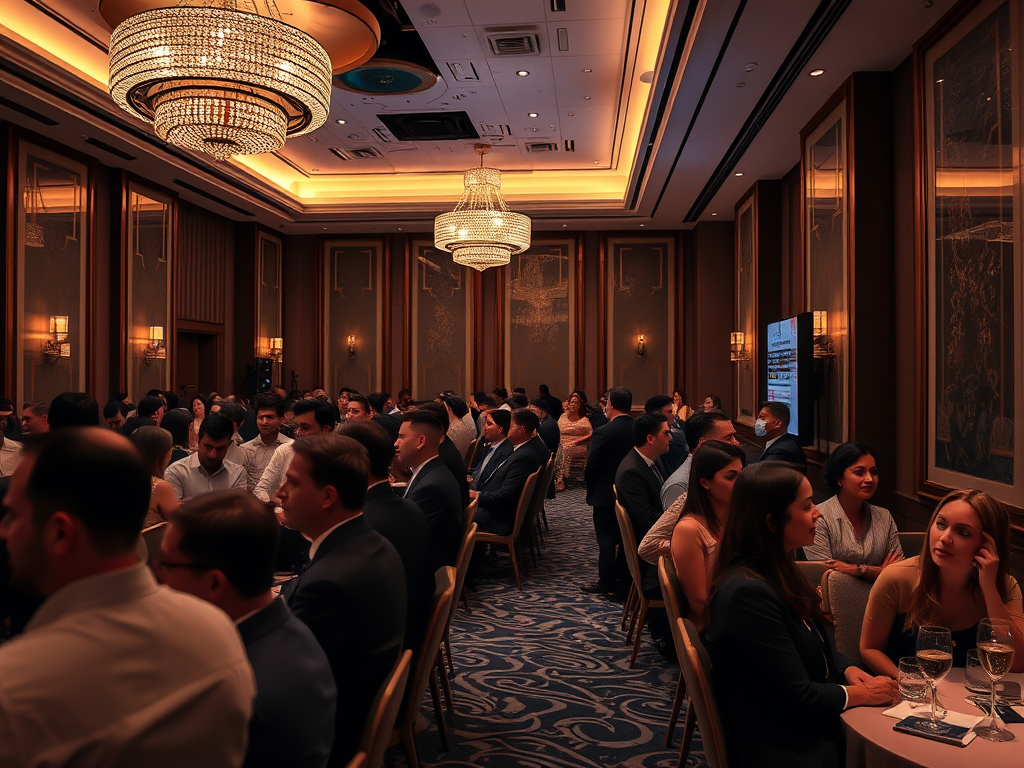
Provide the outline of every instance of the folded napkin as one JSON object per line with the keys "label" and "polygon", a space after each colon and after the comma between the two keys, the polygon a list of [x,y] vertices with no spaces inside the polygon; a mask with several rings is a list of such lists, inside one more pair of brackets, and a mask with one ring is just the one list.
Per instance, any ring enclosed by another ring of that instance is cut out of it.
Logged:
{"label": "folded napkin", "polygon": [[[912,709],[910,701],[903,701],[898,705],[882,713],[883,715],[901,720],[909,716],[922,717],[930,717],[930,709],[924,708]],[[952,725],[968,728],[972,728],[986,718],[982,716],[976,716],[964,714],[948,710],[946,715],[942,722]]]}

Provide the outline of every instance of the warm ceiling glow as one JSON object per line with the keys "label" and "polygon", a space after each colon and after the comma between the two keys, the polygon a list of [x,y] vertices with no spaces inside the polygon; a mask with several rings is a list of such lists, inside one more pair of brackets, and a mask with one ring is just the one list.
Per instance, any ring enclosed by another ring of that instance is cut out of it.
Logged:
{"label": "warm ceiling glow", "polygon": [[815,69],[809,72],[810,77],[817,77],[825,73],[825,69]]}

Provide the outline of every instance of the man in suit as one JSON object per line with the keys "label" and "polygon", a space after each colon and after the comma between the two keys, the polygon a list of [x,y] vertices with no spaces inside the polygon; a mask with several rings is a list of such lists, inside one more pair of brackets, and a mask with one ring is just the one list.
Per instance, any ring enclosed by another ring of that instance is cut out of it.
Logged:
{"label": "man in suit", "polygon": [[466,466],[462,453],[455,444],[447,435],[450,425],[450,419],[448,410],[443,403],[431,401],[420,405],[418,410],[429,412],[435,415],[443,429],[442,438],[438,448],[438,454],[457,482],[463,507],[468,506],[470,502],[469,489]]}
{"label": "man in suit", "polygon": [[442,566],[454,564],[462,534],[462,519],[464,507],[458,485],[438,453],[444,433],[442,424],[434,413],[423,410],[406,411],[403,416],[398,439],[395,444],[398,461],[413,472],[403,496],[417,505],[426,518],[430,529],[431,568],[435,570]]}
{"label": "man in suit", "polygon": [[779,461],[792,464],[806,474],[806,460],[803,450],[795,436],[788,433],[791,414],[788,405],[781,402],[770,401],[764,403],[757,416],[755,423],[755,434],[767,439],[764,451],[756,462]]}
{"label": "man in suit", "polygon": [[681,466],[688,456],[688,450],[682,422],[678,422],[672,413],[673,403],[671,398],[666,395],[657,395],[648,399],[644,407],[645,414],[662,413],[668,421],[670,432],[670,442],[668,451],[657,459],[658,470],[662,477],[666,479]]}
{"label": "man in suit", "polygon": [[256,679],[257,696],[252,716],[244,768],[321,768],[327,763],[334,738],[337,691],[328,659],[310,629],[293,615],[284,601],[271,592],[280,526],[271,508],[244,491],[213,491],[173,511],[161,545],[157,569],[163,583],[216,605],[235,621]]}
{"label": "man in suit", "polygon": [[429,615],[435,584],[435,577],[430,554],[430,528],[424,515],[412,501],[399,497],[388,483],[388,471],[395,454],[394,442],[383,427],[372,422],[348,422],[339,426],[338,433],[355,439],[368,450],[370,463],[369,486],[363,507],[363,515],[374,529],[391,542],[399,554],[404,567],[408,600],[406,619],[405,648],[418,651]]}
{"label": "man in suit", "polygon": [[335,738],[328,766],[345,766],[355,754],[375,696],[398,658],[403,646],[407,605],[405,578],[401,560],[393,545],[371,527],[362,514],[369,474],[369,458],[366,449],[353,439],[332,433],[294,441],[294,454],[280,493],[286,524],[312,540],[308,556],[297,577],[281,591],[293,613],[310,628],[327,656],[339,692],[335,723]]}
{"label": "man in suit", "polygon": [[511,426],[511,412],[503,409],[494,409],[484,414],[484,427],[483,431],[484,439],[489,443],[488,447],[478,452],[478,462],[473,468],[471,473],[473,478],[471,485],[471,490],[477,490],[482,476],[489,473],[489,468],[492,470],[511,456],[513,449],[512,443],[507,440],[508,433]]}
{"label": "man in suit", "polygon": [[540,384],[538,388],[539,397],[548,403],[548,411],[550,415],[556,422],[561,416],[563,412],[563,408],[561,402],[558,398],[551,395],[549,388],[546,384]]}
{"label": "man in suit", "polygon": [[549,405],[545,399],[537,398],[531,402],[529,408],[538,418],[537,434],[552,453],[557,452],[560,442],[560,431],[556,421],[550,414]]}
{"label": "man in suit", "polygon": [[628,583],[628,569],[623,558],[616,558],[616,547],[622,542],[615,517],[613,483],[618,466],[634,445],[634,430],[630,412],[632,405],[632,393],[626,388],[613,388],[605,395],[607,423],[595,429],[590,442],[584,476],[587,489],[586,504],[593,506],[593,518],[598,547],[598,581],[581,586],[584,592],[611,595]]}

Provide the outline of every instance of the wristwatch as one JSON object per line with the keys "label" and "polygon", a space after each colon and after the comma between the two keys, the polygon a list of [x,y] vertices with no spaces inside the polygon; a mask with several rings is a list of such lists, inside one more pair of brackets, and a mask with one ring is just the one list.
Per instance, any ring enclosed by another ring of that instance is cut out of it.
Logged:
{"label": "wristwatch", "polygon": [[863,576],[867,573],[867,568],[866,564],[863,564],[863,563],[858,565],[858,569],[859,573]]}

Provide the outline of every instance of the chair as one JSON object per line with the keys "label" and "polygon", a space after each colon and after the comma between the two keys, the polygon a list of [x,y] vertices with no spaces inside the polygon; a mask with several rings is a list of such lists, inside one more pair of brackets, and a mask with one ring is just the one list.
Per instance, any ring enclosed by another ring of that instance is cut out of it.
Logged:
{"label": "chair", "polygon": [[520,495],[515,516],[513,531],[507,535],[502,535],[477,531],[474,537],[475,543],[486,543],[503,545],[507,547],[509,551],[517,587],[521,592],[522,589],[518,563],[518,558],[521,554],[520,533],[525,519],[527,515],[541,470],[539,469],[527,477]]}
{"label": "chair", "polygon": [[633,647],[629,666],[633,669],[637,657],[645,623],[646,615],[649,608],[664,608],[665,604],[662,600],[650,599],[643,594],[642,581],[638,549],[632,524],[625,510],[617,500],[615,506],[615,512],[622,539],[622,546],[639,603],[639,610],[634,612],[629,624],[627,635],[627,643],[633,638]]}
{"label": "chair", "polygon": [[367,755],[363,752],[359,752],[346,764],[345,768],[370,768],[370,765],[367,760]]}
{"label": "chair", "polygon": [[[473,522],[463,539],[456,561],[455,596],[464,591],[466,577],[471,559],[475,536],[478,526]],[[458,601],[453,599],[451,608],[444,629],[441,646],[447,659],[447,666],[449,673],[454,671],[450,646],[450,631],[458,605]],[[449,687],[445,685],[446,699],[451,708],[452,700]],[[447,683],[447,677],[444,673],[444,664],[441,665],[442,683]]]}
{"label": "chair", "polygon": [[147,563],[150,564],[159,557],[162,540],[166,532],[168,524],[166,521],[161,521],[141,530],[141,537],[147,548],[148,552]]}
{"label": "chair", "polygon": [[[674,565],[670,557],[664,556],[659,559],[658,568],[659,580],[671,628],[674,634],[679,628],[678,620],[684,617],[689,609],[687,599],[681,588]],[[665,739],[665,747],[669,749],[683,699],[686,695],[686,682],[681,670]],[[695,725],[693,706],[688,706],[684,722],[684,730],[678,763],[679,768],[685,765],[691,743]],[[673,638],[677,650],[680,644]]]}
{"label": "chair", "polygon": [[379,768],[383,761],[383,757],[394,729],[398,714],[406,688],[412,663],[412,650],[404,650],[391,673],[380,689],[372,707],[364,730],[359,748],[366,768]]}
{"label": "chair", "polygon": [[391,735],[388,746],[401,742],[410,768],[420,768],[415,741],[415,725],[425,692],[429,684],[434,700],[434,708],[443,748],[448,748],[444,710],[440,707],[437,692],[437,680],[433,672],[447,615],[454,597],[456,569],[450,566],[444,566],[437,571],[436,578],[437,582],[431,611],[422,643],[418,651],[401,706],[398,721]]}
{"label": "chair", "polygon": [[[464,536],[472,526],[475,515],[478,509],[478,500],[474,498],[464,510],[462,521]],[[456,592],[456,605],[458,604],[460,597],[464,604],[467,614],[471,615],[471,610],[468,600],[468,591],[465,585],[464,577],[459,583]]]}
{"label": "chair", "polygon": [[864,616],[872,583],[832,570],[826,572],[822,580],[822,609],[833,618],[836,649],[851,660],[854,664],[862,665],[859,649],[859,643]]}
{"label": "chair", "polygon": [[710,679],[711,663],[695,625],[687,619],[678,619],[673,635],[682,671],[690,697],[690,708],[695,710],[696,723],[700,730],[706,760],[710,768],[728,768],[725,737]]}
{"label": "chair", "polygon": [[925,544],[926,536],[926,532],[899,532],[898,537],[905,557],[908,558],[921,554]]}
{"label": "chair", "polygon": [[[529,546],[532,563],[536,567],[537,551],[539,547],[539,538],[538,534],[539,522],[546,494],[547,486],[545,482],[548,478],[548,468],[551,463],[550,459],[544,465],[538,468],[539,474],[523,526],[521,534],[524,543]],[[524,573],[528,572],[524,553],[523,557],[524,565]]]}
{"label": "chair", "polygon": [[476,458],[483,440],[483,436],[481,435],[471,441],[463,457],[468,472],[471,469]]}
{"label": "chair", "polygon": [[820,585],[825,572],[828,568],[826,561],[796,561],[797,570],[815,587]]}

